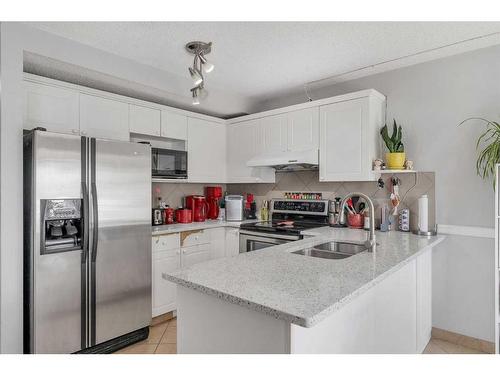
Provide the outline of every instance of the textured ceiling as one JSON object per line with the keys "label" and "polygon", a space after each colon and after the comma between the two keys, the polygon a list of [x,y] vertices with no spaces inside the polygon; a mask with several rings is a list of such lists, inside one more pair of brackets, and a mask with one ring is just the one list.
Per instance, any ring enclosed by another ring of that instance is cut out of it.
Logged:
{"label": "textured ceiling", "polygon": [[193,60],[184,49],[185,43],[192,40],[213,41],[213,51],[208,57],[217,67],[207,78],[207,88],[213,85],[226,91],[240,94],[253,99],[271,97],[297,88],[305,83],[427,50],[500,31],[500,23],[452,22],[307,22],[302,23],[258,22],[155,22],[57,22],[29,23],[44,30],[169,72],[188,79],[187,67]]}

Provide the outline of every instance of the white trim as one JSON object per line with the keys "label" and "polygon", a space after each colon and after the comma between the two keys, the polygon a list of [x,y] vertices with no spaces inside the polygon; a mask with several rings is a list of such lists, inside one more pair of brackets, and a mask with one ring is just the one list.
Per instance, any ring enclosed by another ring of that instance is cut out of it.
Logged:
{"label": "white trim", "polygon": [[304,109],[318,107],[334,103],[352,100],[371,96],[381,101],[385,101],[387,97],[374,89],[366,89],[345,94],[312,101],[274,109],[262,112],[254,113],[249,115],[241,116],[226,120],[226,124],[233,124],[245,121],[253,120],[257,119]]}
{"label": "white trim", "polygon": [[459,235],[475,237],[488,238],[495,239],[495,232],[494,228],[485,227],[467,226],[450,225],[442,224],[438,224],[438,234],[444,234]]}
{"label": "white trim", "polygon": [[183,115],[188,117],[197,118],[222,124],[226,124],[227,120],[220,118],[199,113],[168,106],[153,102],[146,101],[106,91],[99,90],[80,85],[57,80],[29,73],[23,73],[23,80],[25,81],[32,82],[49,86],[65,88],[71,90],[81,93],[97,96],[130,104],[166,111]]}

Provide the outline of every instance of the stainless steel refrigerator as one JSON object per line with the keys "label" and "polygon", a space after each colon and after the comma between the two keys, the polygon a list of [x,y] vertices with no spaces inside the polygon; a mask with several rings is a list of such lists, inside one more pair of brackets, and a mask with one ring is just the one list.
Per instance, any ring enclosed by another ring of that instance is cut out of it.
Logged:
{"label": "stainless steel refrigerator", "polygon": [[110,352],[147,336],[151,319],[151,151],[148,145],[52,133],[36,130],[24,134],[24,352],[32,353]]}

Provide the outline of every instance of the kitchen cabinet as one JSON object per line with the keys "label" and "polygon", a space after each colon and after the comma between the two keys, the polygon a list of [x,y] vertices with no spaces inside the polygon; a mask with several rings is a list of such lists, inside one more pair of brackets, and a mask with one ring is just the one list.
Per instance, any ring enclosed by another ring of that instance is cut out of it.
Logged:
{"label": "kitchen cabinet", "polygon": [[217,228],[213,228],[208,230],[210,238],[210,258],[213,259],[221,258],[225,257],[226,237],[226,228],[222,227]]}
{"label": "kitchen cabinet", "polygon": [[79,93],[72,90],[40,84],[28,81],[24,81],[25,108],[24,111],[23,128],[30,129],[37,127],[43,127],[52,132],[71,134],[80,134],[79,117]]}
{"label": "kitchen cabinet", "polygon": [[383,122],[383,103],[382,99],[366,97],[320,106],[319,181],[367,181],[375,179],[372,172],[372,161],[378,156],[377,141],[379,139],[378,130]]}
{"label": "kitchen cabinet", "polygon": [[144,135],[159,136],[161,135],[161,112],[160,110],[137,105],[129,104],[129,128],[131,133],[144,134]]}
{"label": "kitchen cabinet", "polygon": [[188,120],[187,116],[176,113],[170,111],[162,110],[161,113],[161,136],[163,137],[176,139],[183,140],[187,140],[188,126]]}
{"label": "kitchen cabinet", "polygon": [[80,94],[80,131],[82,135],[99,138],[116,140],[129,141],[130,137],[129,132],[129,119],[128,104],[123,102],[92,95],[84,94]]}
{"label": "kitchen cabinet", "polygon": [[270,153],[283,152],[287,150],[288,133],[287,114],[282,114],[265,117],[257,121],[258,123],[256,153]]}
{"label": "kitchen cabinet", "polygon": [[152,316],[154,317],[176,309],[176,288],[175,284],[163,279],[162,274],[166,272],[173,272],[181,268],[180,259],[180,249],[173,249],[175,250],[161,251],[153,254],[152,277]]}
{"label": "kitchen cabinet", "polygon": [[226,228],[225,239],[225,256],[227,257],[231,256],[235,256],[239,254],[239,228]]}
{"label": "kitchen cabinet", "polygon": [[[154,317],[172,311],[176,309],[176,291],[175,284],[163,279],[162,274],[166,272],[171,272],[192,266],[198,263],[222,257],[227,256],[226,245],[226,227],[219,227],[202,230],[195,230],[176,233],[153,236],[152,243],[153,260],[152,269],[152,316]],[[238,240],[238,228],[236,228],[236,244]]]}
{"label": "kitchen cabinet", "polygon": [[287,151],[298,151],[317,150],[319,146],[319,109],[316,107],[300,110],[291,112],[287,114]]}
{"label": "kitchen cabinet", "polygon": [[246,163],[256,155],[258,144],[262,145],[262,138],[259,138],[259,132],[260,120],[252,120],[244,122],[228,125],[227,132],[227,183],[275,183],[275,171],[271,168],[260,168],[248,167]]}
{"label": "kitchen cabinet", "polygon": [[219,183],[226,180],[226,132],[225,125],[205,120],[190,117],[188,120],[188,177],[189,182],[212,183]]}

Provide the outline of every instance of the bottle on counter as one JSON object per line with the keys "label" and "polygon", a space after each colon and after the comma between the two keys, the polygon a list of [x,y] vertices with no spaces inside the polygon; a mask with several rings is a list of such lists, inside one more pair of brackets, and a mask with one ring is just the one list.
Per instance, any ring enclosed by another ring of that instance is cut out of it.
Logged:
{"label": "bottle on counter", "polygon": [[263,221],[268,221],[269,219],[269,215],[268,206],[269,202],[266,200],[265,199],[262,203],[260,219]]}

